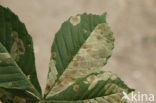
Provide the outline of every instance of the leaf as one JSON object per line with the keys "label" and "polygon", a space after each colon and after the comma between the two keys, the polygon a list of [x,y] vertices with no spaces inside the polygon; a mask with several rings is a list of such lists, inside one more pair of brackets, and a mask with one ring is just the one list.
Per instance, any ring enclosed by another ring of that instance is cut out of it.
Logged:
{"label": "leaf", "polygon": [[64,90],[59,93],[59,95],[56,91],[55,93],[57,93],[53,96],[46,99],[50,100],[46,102],[49,103],[67,103],[68,100],[68,103],[120,103],[122,102],[123,92],[129,93],[134,90],[129,88],[128,88],[121,79],[114,74],[110,72],[106,72],[102,71],[100,72],[90,74],[85,77],[81,78]]}
{"label": "leaf", "polygon": [[31,92],[35,93],[36,96],[40,96],[41,94],[41,89],[37,78],[35,65],[35,61],[33,49],[33,44],[31,36],[28,33],[25,27],[25,26],[18,18],[14,13],[7,8],[0,6],[0,88],[8,89],[10,91],[14,91],[22,93],[26,90],[30,91],[30,89],[32,90]]}
{"label": "leaf", "polygon": [[103,67],[106,63],[108,58],[110,57],[112,53],[112,49],[114,48],[114,38],[112,34],[113,34],[110,28],[106,22],[106,13],[102,15],[101,16],[89,14],[84,14],[71,17],[65,22],[62,25],[59,31],[56,33],[51,52],[52,52],[49,71],[48,76],[47,84],[45,93],[45,97],[47,98],[52,97],[55,90],[55,94],[60,92],[64,90],[71,85],[76,81],[81,78],[86,76],[91,73],[93,73],[97,71]]}
{"label": "leaf", "polygon": [[101,16],[89,14],[83,14],[81,15],[73,16],[63,23],[59,31],[56,33],[52,47],[51,54],[50,66],[49,68],[47,84],[45,92],[45,99],[47,100],[42,102],[49,103],[104,103],[102,101],[106,101],[106,103],[119,103],[123,101],[121,101],[122,95],[123,90],[128,93],[132,90],[125,85],[118,77],[109,72],[99,72],[102,67],[106,64],[108,59],[111,55],[114,47],[114,39],[113,34],[110,28],[106,22],[106,14],[101,15]]}
{"label": "leaf", "polygon": [[127,103],[127,100],[124,99],[122,100],[121,101],[122,97],[121,99],[122,95],[121,93],[116,93],[118,94],[113,94],[109,96],[98,97],[93,99],[80,100],[76,101],[60,101],[52,100],[40,102],[41,103]]}
{"label": "leaf", "polygon": [[39,97],[40,97],[40,93],[36,90],[31,82],[26,76],[20,68],[16,63],[9,53],[7,51],[5,47],[0,43],[0,88],[8,89],[9,91],[9,88],[12,93],[14,89],[15,90],[17,90],[14,92],[17,92],[21,90],[23,90],[20,92],[26,92],[30,94],[34,94],[35,97],[35,95]]}

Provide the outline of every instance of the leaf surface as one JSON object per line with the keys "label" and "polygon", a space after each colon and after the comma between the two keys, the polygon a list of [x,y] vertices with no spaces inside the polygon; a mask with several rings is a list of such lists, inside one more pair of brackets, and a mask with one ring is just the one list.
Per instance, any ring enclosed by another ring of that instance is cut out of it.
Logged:
{"label": "leaf surface", "polygon": [[33,92],[36,96],[40,96],[41,94],[41,89],[37,78],[35,65],[35,61],[33,49],[33,44],[31,36],[28,33],[25,26],[12,11],[7,8],[0,6],[0,88],[9,89],[9,91],[13,90],[20,90],[21,93],[25,91],[26,90]]}
{"label": "leaf surface", "polygon": [[[89,14],[83,14],[70,17],[68,20],[63,23],[60,29],[56,34],[54,40],[51,51],[51,57],[49,70],[47,84],[45,92],[45,98],[47,101],[47,103],[118,103],[122,102],[121,97],[123,91],[128,93],[132,90],[125,85],[118,77],[109,72],[99,72],[102,67],[106,64],[108,59],[111,55],[114,47],[114,39],[113,34],[110,28],[106,22],[106,14],[100,15],[101,16]],[[115,99],[110,99],[115,97]]]}
{"label": "leaf surface", "polygon": [[[72,103],[76,102],[88,103],[120,103],[122,102],[123,92],[127,93],[127,94],[134,90],[129,88],[128,88],[121,79],[114,74],[110,72],[106,72],[103,71],[99,72],[98,72],[90,74],[85,77],[81,78],[64,90],[62,91],[58,94],[55,92],[56,93],[54,96],[47,98],[49,101],[51,100],[55,100],[55,102],[62,103],[66,102],[67,101]],[[52,102],[48,102],[50,103]]]}
{"label": "leaf surface", "polygon": [[[52,47],[51,54],[50,66],[48,76],[47,84],[46,88],[45,95],[50,95],[54,91],[58,90],[57,93],[58,93],[66,88],[80,78],[85,76],[93,72],[97,71],[97,68],[103,67],[111,53],[113,48],[114,37],[113,39],[112,33],[106,22],[105,14],[104,14],[100,16],[89,14],[83,14],[81,15],[73,16],[63,23],[59,31],[56,33]],[[65,82],[69,82],[65,84],[61,84]],[[63,89],[59,87],[63,85]]]}

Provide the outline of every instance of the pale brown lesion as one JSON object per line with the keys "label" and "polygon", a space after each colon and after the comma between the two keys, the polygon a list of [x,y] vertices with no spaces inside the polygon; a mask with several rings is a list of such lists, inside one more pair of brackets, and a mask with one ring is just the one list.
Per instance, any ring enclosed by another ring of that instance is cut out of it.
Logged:
{"label": "pale brown lesion", "polygon": [[48,83],[46,86],[46,91],[49,91],[51,87]]}
{"label": "pale brown lesion", "polygon": [[10,64],[11,63],[11,59],[9,58],[8,57],[7,64]]}
{"label": "pale brown lesion", "polygon": [[55,58],[56,56],[56,52],[52,52],[51,55],[52,58]]}
{"label": "pale brown lesion", "polygon": [[76,93],[79,89],[79,85],[74,85],[73,88],[73,89]]}
{"label": "pale brown lesion", "polygon": [[85,29],[82,30],[83,33],[87,33],[87,30]]}
{"label": "pale brown lesion", "polygon": [[14,60],[19,61],[20,57],[21,54],[22,56],[25,52],[25,49],[23,41],[18,37],[18,33],[16,32],[12,32],[11,36],[14,38],[14,43],[13,44],[10,52],[12,57],[13,57]]}
{"label": "pale brown lesion", "polygon": [[57,85],[59,85],[63,82],[61,80],[58,80]]}
{"label": "pale brown lesion", "polygon": [[96,76],[94,75],[90,76],[86,79],[91,83],[96,79]]}
{"label": "pale brown lesion", "polygon": [[17,41],[17,45],[19,52],[20,55],[24,54],[25,50],[23,42],[21,39],[18,39]]}
{"label": "pale brown lesion", "polygon": [[81,19],[80,16],[72,16],[70,19],[70,23],[74,25],[75,26],[80,23]]}
{"label": "pale brown lesion", "polygon": [[29,89],[30,91],[34,91],[34,87],[32,85]]}
{"label": "pale brown lesion", "polygon": [[87,47],[87,45],[85,44],[83,44],[82,48],[86,49]]}
{"label": "pale brown lesion", "polygon": [[92,52],[92,49],[90,48],[86,50],[89,54],[90,53]]}
{"label": "pale brown lesion", "polygon": [[98,40],[102,40],[104,38],[100,35],[96,35],[96,39]]}
{"label": "pale brown lesion", "polygon": [[88,100],[84,100],[83,103],[89,103],[89,101]]}
{"label": "pale brown lesion", "polygon": [[79,65],[78,61],[74,61],[73,66],[75,67]]}

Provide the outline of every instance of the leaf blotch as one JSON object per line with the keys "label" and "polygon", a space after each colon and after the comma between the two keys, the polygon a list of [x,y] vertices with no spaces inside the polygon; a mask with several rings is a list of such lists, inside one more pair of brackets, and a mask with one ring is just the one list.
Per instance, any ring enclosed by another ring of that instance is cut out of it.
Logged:
{"label": "leaf blotch", "polygon": [[10,50],[11,55],[15,61],[19,61],[20,55],[23,55],[25,52],[25,48],[22,40],[18,37],[18,33],[16,32],[12,32],[12,34],[11,34],[14,39],[14,42],[12,46],[11,51]]}
{"label": "leaf blotch", "polygon": [[70,23],[74,26],[75,26],[80,23],[81,19],[80,16],[72,16],[70,19]]}
{"label": "leaf blotch", "polygon": [[46,86],[46,90],[49,91],[51,87],[49,87],[51,86],[47,84]]}
{"label": "leaf blotch", "polygon": [[82,48],[86,49],[87,47],[88,46],[84,44],[82,47]]}
{"label": "leaf blotch", "polygon": [[73,88],[73,89],[76,93],[79,89],[79,85],[74,85]]}
{"label": "leaf blotch", "polygon": [[9,58],[8,57],[7,64],[10,64],[11,63],[11,59]]}
{"label": "leaf blotch", "polygon": [[34,89],[34,87],[32,86],[28,89],[31,91],[35,90]]}
{"label": "leaf blotch", "polygon": [[83,29],[82,31],[83,33],[87,33],[87,30]]}
{"label": "leaf blotch", "polygon": [[52,52],[51,54],[52,58],[55,58],[56,56],[56,52]]}
{"label": "leaf blotch", "polygon": [[88,100],[84,100],[83,103],[89,103],[89,101]]}
{"label": "leaf blotch", "polygon": [[78,62],[76,61],[75,60],[73,66],[76,66],[74,67],[78,66]]}
{"label": "leaf blotch", "polygon": [[92,52],[92,49],[90,48],[86,50],[89,54],[90,53]]}

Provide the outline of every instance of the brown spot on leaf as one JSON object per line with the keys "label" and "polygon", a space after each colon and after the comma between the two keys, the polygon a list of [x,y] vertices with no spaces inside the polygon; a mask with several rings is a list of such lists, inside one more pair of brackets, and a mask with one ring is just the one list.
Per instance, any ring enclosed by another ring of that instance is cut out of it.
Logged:
{"label": "brown spot on leaf", "polygon": [[77,70],[72,70],[69,72],[73,74],[77,73]]}
{"label": "brown spot on leaf", "polygon": [[91,70],[91,68],[88,68],[88,70]]}
{"label": "brown spot on leaf", "polygon": [[84,44],[82,47],[85,49],[88,47]]}
{"label": "brown spot on leaf", "polygon": [[72,16],[70,19],[70,23],[74,25],[74,26],[80,23],[80,16]]}
{"label": "brown spot on leaf", "polygon": [[76,93],[79,89],[79,85],[74,85],[73,88],[73,89]]}
{"label": "brown spot on leaf", "polygon": [[25,50],[24,45],[21,39],[18,38],[15,42],[17,42],[17,46],[19,53],[20,54],[24,54]]}
{"label": "brown spot on leaf", "polygon": [[92,52],[92,49],[88,48],[90,49],[87,49],[87,52],[90,53]]}
{"label": "brown spot on leaf", "polygon": [[11,59],[10,58],[7,60],[7,64],[10,64],[11,63]]}
{"label": "brown spot on leaf", "polygon": [[85,33],[88,31],[84,29],[83,28],[82,32]]}
{"label": "brown spot on leaf", "polygon": [[73,66],[78,66],[78,62],[76,61],[75,60]]}
{"label": "brown spot on leaf", "polygon": [[101,40],[103,38],[99,35],[98,35],[95,37],[99,40]]}
{"label": "brown spot on leaf", "polygon": [[72,19],[75,23],[76,21],[77,23],[78,19],[77,17],[73,17]]}
{"label": "brown spot on leaf", "polygon": [[88,100],[84,100],[83,103],[89,103],[89,101]]}
{"label": "brown spot on leaf", "polygon": [[103,35],[105,33],[101,31],[100,34]]}
{"label": "brown spot on leaf", "polygon": [[22,48],[20,47],[19,47],[19,51],[22,52],[26,51]]}
{"label": "brown spot on leaf", "polygon": [[56,56],[56,52],[52,52],[51,56],[53,57],[51,58],[55,58]]}
{"label": "brown spot on leaf", "polygon": [[22,55],[23,55],[25,51],[25,48],[22,40],[18,37],[18,33],[16,32],[12,32],[12,34],[11,34],[14,39],[15,40],[13,44],[10,52],[13,59],[17,61],[19,60],[21,54]]}
{"label": "brown spot on leaf", "polygon": [[67,75],[63,78],[72,79],[72,76]]}
{"label": "brown spot on leaf", "polygon": [[34,87],[32,86],[29,88],[32,92],[34,89]]}
{"label": "brown spot on leaf", "polygon": [[51,86],[47,84],[46,86],[46,90],[49,91],[51,87],[49,87]]}
{"label": "brown spot on leaf", "polygon": [[91,83],[92,82],[96,79],[94,78],[96,78],[94,74],[93,76],[90,76],[89,78]]}
{"label": "brown spot on leaf", "polygon": [[61,79],[60,81],[59,79],[57,83],[58,85],[62,83]]}
{"label": "brown spot on leaf", "polygon": [[99,24],[97,28],[98,30],[102,30],[102,28],[103,28],[101,24]]}

